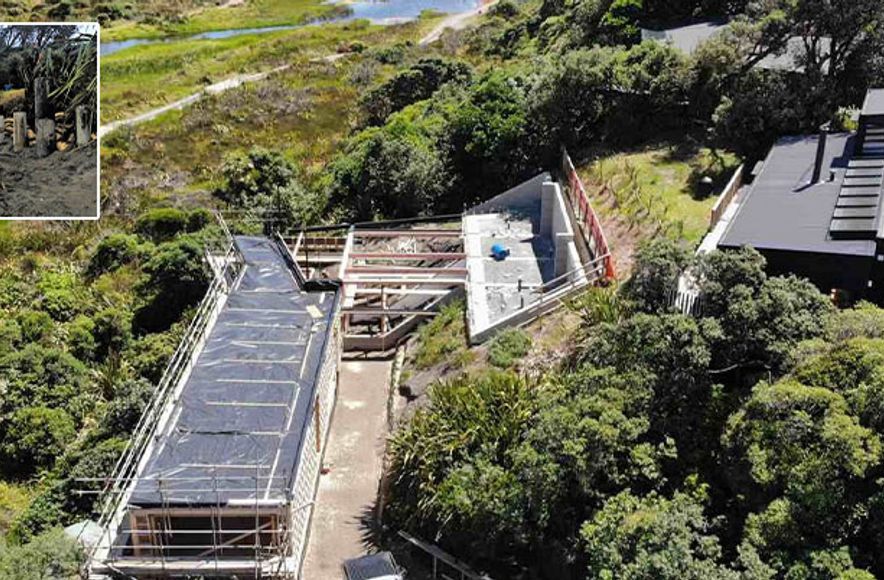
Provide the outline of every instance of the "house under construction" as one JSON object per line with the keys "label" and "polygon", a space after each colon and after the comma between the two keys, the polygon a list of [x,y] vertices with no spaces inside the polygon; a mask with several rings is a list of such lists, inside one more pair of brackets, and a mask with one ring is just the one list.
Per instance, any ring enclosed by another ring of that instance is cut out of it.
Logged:
{"label": "house under construction", "polygon": [[[299,578],[321,466],[337,391],[339,361],[343,350],[386,350],[395,346],[421,322],[435,315],[442,303],[466,296],[470,342],[479,343],[503,328],[528,322],[580,288],[614,276],[605,238],[582,185],[565,155],[563,188],[546,173],[462,214],[414,221],[361,224],[305,229],[292,236],[228,236],[223,250],[208,257],[216,275],[114,474],[102,492],[101,538],[92,548],[89,571],[92,577],[168,578],[173,577]],[[491,244],[507,245],[509,256],[502,260],[488,255]]]}

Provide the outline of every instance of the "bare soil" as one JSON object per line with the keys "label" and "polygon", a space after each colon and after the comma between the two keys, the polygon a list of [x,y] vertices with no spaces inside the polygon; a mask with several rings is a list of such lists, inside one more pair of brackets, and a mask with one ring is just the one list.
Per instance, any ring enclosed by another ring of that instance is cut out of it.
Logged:
{"label": "bare soil", "polygon": [[86,146],[65,151],[57,151],[45,158],[37,158],[35,147],[30,147],[19,153],[13,153],[11,139],[7,137],[3,145],[0,145],[0,217],[71,217],[84,218],[97,216],[97,147],[94,141]]}

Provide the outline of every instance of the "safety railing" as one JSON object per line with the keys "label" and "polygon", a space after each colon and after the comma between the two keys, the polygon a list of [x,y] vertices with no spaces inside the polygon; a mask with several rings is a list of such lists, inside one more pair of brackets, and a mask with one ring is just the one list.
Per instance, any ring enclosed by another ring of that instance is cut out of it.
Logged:
{"label": "safety railing", "polygon": [[[466,564],[444,551],[439,547],[419,539],[411,535],[404,531],[399,531],[398,535],[410,545],[419,549],[431,557],[432,561],[432,579],[435,580],[439,578],[453,578],[449,573],[455,573],[458,580],[493,580],[488,575],[475,572]],[[446,568],[449,570],[443,571],[439,568]]]}
{"label": "safety railing", "polygon": [[583,183],[579,176],[567,151],[563,149],[562,154],[562,171],[566,181],[567,197],[578,221],[580,232],[593,254],[594,258],[602,256],[604,259],[605,277],[612,280],[616,275],[615,267],[606,236]]}
{"label": "safety railing", "polygon": [[710,229],[714,228],[732,202],[742,186],[743,180],[742,178],[744,170],[744,166],[740,165],[735,172],[710,211],[710,220],[709,225]]}

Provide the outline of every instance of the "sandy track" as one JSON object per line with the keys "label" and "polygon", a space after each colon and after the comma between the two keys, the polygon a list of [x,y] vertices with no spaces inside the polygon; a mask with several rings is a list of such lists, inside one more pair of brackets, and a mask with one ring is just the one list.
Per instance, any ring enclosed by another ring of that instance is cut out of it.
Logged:
{"label": "sandy track", "polygon": [[0,217],[95,217],[97,204],[96,194],[97,180],[96,146],[95,142],[83,147],[63,152],[56,152],[43,159],[38,158],[33,147],[21,153],[14,153],[8,138],[5,145],[0,146]]}
{"label": "sandy track", "polygon": [[240,86],[245,83],[259,81],[275,73],[288,69],[292,65],[283,65],[267,71],[258,73],[240,74],[208,86],[193,94],[168,104],[129,118],[101,125],[99,132],[100,137],[119,128],[133,126],[153,119],[169,111],[181,109],[199,100],[208,95],[218,94]]}
{"label": "sandy track", "polygon": [[440,39],[443,33],[446,29],[459,30],[463,29],[470,25],[472,19],[477,16],[486,13],[491,7],[497,3],[497,0],[492,0],[468,12],[453,14],[446,17],[424,37],[419,41],[419,45],[424,46],[431,44]]}

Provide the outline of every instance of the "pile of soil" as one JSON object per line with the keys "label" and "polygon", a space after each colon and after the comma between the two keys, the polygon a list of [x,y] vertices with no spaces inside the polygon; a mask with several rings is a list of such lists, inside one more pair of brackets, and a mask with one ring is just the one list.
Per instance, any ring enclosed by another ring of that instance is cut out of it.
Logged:
{"label": "pile of soil", "polygon": [[55,152],[45,158],[37,158],[35,147],[29,147],[20,153],[14,153],[11,139],[7,136],[0,148],[0,217],[97,217],[97,148],[95,140],[86,146]]}

